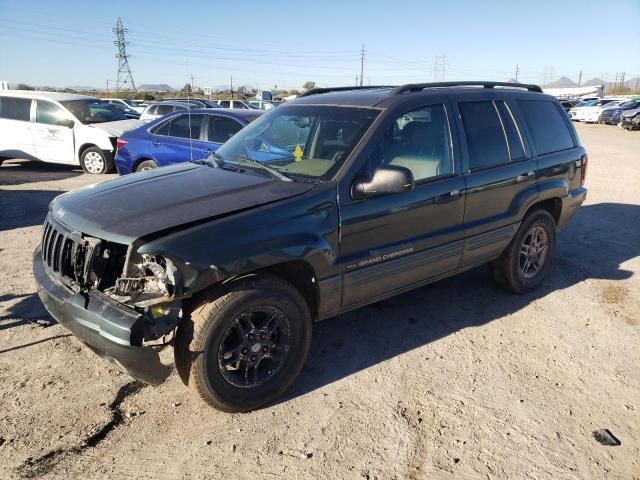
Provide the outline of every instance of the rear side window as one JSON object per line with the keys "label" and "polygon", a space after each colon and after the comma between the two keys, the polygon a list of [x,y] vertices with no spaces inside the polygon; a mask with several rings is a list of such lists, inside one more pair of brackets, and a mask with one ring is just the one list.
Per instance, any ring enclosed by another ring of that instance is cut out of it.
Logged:
{"label": "rear side window", "polygon": [[230,104],[230,101],[220,101],[219,105],[220,104],[223,108],[229,108]]}
{"label": "rear side window", "polygon": [[209,118],[208,137],[208,141],[218,143],[223,143],[230,139],[234,135],[242,128],[241,124],[231,118],[210,116]]}
{"label": "rear side window", "polygon": [[495,103],[500,115],[508,142],[510,157],[514,161],[523,159],[525,156],[524,148],[521,135],[518,129],[513,116],[510,110],[504,101],[496,101]]}
{"label": "rear side window", "polygon": [[156,114],[157,106],[158,105],[154,105],[149,107],[146,113],[150,115],[154,115]]}
{"label": "rear side window", "polygon": [[563,116],[563,114],[554,102],[537,100],[519,100],[518,104],[532,137],[538,156],[575,147],[567,122]]}
{"label": "rear side window", "polygon": [[0,118],[15,120],[30,121],[30,117],[31,99],[27,99],[8,97],[0,97]]}
{"label": "rear side window", "polygon": [[204,115],[179,115],[168,121],[163,123],[151,132],[157,135],[167,136],[183,138],[199,139],[202,125],[204,119]]}
{"label": "rear side window", "polygon": [[156,107],[155,115],[164,115],[170,113],[174,111],[174,109],[172,105],[163,105],[161,104]]}
{"label": "rear side window", "polygon": [[238,109],[245,109],[249,108],[243,103],[239,102],[234,102],[233,104],[233,108]]}
{"label": "rear side window", "polygon": [[492,101],[480,101],[476,102],[464,102],[458,104],[465,132],[466,139],[469,152],[470,168],[472,170],[508,162],[510,158],[505,139],[505,134],[497,110]]}

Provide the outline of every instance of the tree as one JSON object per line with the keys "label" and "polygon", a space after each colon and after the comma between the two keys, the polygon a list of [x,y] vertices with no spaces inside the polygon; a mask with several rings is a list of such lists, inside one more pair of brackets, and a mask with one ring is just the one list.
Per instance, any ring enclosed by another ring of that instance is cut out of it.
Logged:
{"label": "tree", "polygon": [[181,90],[181,93],[184,94],[192,94],[192,89],[191,84],[188,83],[187,82]]}
{"label": "tree", "polygon": [[316,87],[316,83],[313,81],[308,81],[304,83],[303,88],[303,89],[307,90],[311,90],[315,88]]}
{"label": "tree", "polygon": [[16,89],[21,90],[35,90],[35,88],[29,85],[22,83],[18,83],[16,87]]}

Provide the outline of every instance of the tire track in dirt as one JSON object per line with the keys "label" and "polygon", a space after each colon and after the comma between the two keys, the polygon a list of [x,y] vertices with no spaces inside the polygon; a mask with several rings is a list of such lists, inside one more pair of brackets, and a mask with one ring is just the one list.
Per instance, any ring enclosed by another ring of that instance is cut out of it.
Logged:
{"label": "tire track in dirt", "polygon": [[125,421],[125,415],[121,407],[122,403],[128,398],[140,392],[147,385],[138,381],[132,381],[119,388],[114,400],[108,407],[111,412],[111,419],[99,430],[80,442],[80,444],[69,448],[57,449],[48,452],[34,459],[29,458],[21,465],[16,469],[16,473],[22,478],[28,479],[33,478],[38,478],[50,472],[64,459],[71,455],[80,455],[87,449],[97,447],[112,432],[120,426]]}

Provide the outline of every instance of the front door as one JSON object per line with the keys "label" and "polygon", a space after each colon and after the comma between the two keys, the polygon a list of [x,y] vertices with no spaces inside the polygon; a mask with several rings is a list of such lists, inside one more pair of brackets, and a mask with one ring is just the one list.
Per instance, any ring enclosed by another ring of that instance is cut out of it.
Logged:
{"label": "front door", "polygon": [[464,182],[454,152],[447,103],[442,99],[412,109],[397,116],[392,115],[387,123],[381,125],[379,142],[367,166],[368,176],[378,165],[394,165],[408,168],[413,174],[415,186],[411,191],[356,200],[349,197],[340,199],[340,257],[337,263],[343,267],[343,307],[353,306],[392,294],[403,288],[418,284],[448,271],[456,269],[459,264],[463,247]]}
{"label": "front door", "polygon": [[32,131],[36,157],[41,160],[47,162],[74,164],[78,163],[74,153],[74,131],[73,127],[64,126],[58,125],[58,120],[63,119],[70,118],[69,114],[59,106],[51,102],[43,100],[36,100],[35,121]]}

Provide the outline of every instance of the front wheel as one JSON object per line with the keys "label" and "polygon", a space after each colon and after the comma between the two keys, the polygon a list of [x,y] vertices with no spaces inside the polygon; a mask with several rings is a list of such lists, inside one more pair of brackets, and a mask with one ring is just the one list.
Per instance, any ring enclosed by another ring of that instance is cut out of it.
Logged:
{"label": "front wheel", "polygon": [[513,239],[498,259],[493,262],[492,267],[495,280],[499,285],[508,290],[518,293],[527,293],[537,288],[544,279],[549,271],[553,252],[555,248],[556,236],[555,222],[552,216],[545,210],[540,209],[533,212],[525,218]]}
{"label": "front wheel", "polygon": [[223,411],[232,412],[243,412],[252,410],[268,403],[283,393],[297,377],[307,357],[310,345],[312,325],[309,310],[302,296],[292,285],[278,277],[267,275],[253,275],[213,291],[180,325],[175,344],[176,367],[183,382],[189,386],[208,404]]}
{"label": "front wheel", "polygon": [[92,174],[106,174],[113,170],[113,162],[110,156],[101,149],[96,147],[89,147],[82,152],[80,160],[81,167],[83,168],[84,172]]}

